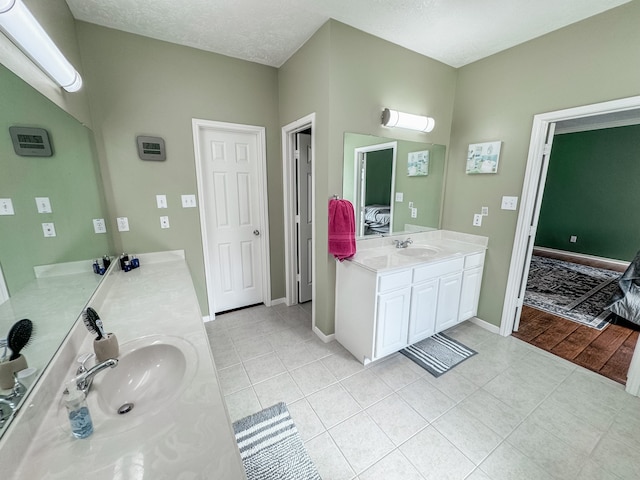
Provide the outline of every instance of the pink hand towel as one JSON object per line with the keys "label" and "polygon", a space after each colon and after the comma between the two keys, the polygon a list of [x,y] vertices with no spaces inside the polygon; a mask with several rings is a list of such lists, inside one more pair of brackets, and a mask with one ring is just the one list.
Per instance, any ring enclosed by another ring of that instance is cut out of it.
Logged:
{"label": "pink hand towel", "polygon": [[355,218],[353,205],[348,200],[332,199],[329,203],[328,243],[329,253],[339,260],[342,261],[353,256],[356,252],[355,231]]}

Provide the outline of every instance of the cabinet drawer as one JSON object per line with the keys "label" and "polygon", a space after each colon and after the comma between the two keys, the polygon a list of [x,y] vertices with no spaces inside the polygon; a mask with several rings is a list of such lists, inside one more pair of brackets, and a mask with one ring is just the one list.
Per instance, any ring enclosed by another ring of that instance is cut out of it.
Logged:
{"label": "cabinet drawer", "polygon": [[467,269],[472,268],[483,265],[484,261],[485,253],[481,251],[481,253],[474,254],[466,256],[464,260],[464,268]]}
{"label": "cabinet drawer", "polygon": [[431,265],[420,266],[413,269],[413,282],[416,283],[451,273],[464,270],[464,257]]}
{"label": "cabinet drawer", "polygon": [[380,275],[378,278],[378,292],[381,293],[408,286],[411,284],[411,270],[402,270],[402,271]]}

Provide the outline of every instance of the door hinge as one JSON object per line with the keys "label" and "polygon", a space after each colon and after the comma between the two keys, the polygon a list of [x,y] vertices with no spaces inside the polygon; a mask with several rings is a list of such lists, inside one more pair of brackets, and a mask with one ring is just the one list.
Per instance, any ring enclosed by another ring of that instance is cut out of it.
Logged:
{"label": "door hinge", "polygon": [[544,145],[543,150],[543,155],[549,155],[551,151],[552,147],[552,145],[548,143]]}
{"label": "door hinge", "polygon": [[294,152],[294,158],[295,160],[299,160],[300,156],[300,152],[297,148]]}
{"label": "door hinge", "polygon": [[300,215],[295,215],[295,223],[298,224],[300,223]]}
{"label": "door hinge", "polygon": [[530,225],[529,228],[529,235],[530,237],[535,235],[537,230],[536,226],[532,225]]}

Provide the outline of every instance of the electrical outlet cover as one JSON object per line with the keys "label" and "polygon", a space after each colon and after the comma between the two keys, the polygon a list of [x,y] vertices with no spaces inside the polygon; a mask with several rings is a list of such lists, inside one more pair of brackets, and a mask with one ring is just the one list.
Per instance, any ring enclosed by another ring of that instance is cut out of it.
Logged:
{"label": "electrical outlet cover", "polygon": [[15,214],[11,198],[0,198],[0,215],[13,215]]}
{"label": "electrical outlet cover", "polygon": [[483,215],[481,214],[474,214],[473,222],[473,226],[481,226],[482,224],[482,219]]}
{"label": "electrical outlet cover", "polygon": [[169,217],[167,216],[161,216],[160,219],[160,224],[162,229],[166,229],[170,228],[169,221]]}
{"label": "electrical outlet cover", "polygon": [[56,237],[56,233],[54,224],[52,223],[42,223],[43,233],[44,233],[44,237]]}
{"label": "electrical outlet cover", "polygon": [[104,219],[100,218],[101,219],[93,219],[94,231],[97,235],[98,234],[106,233],[106,224]]}
{"label": "electrical outlet cover", "polygon": [[118,229],[120,232],[129,231],[129,225],[128,218],[126,217],[118,217],[117,219],[117,223]]}

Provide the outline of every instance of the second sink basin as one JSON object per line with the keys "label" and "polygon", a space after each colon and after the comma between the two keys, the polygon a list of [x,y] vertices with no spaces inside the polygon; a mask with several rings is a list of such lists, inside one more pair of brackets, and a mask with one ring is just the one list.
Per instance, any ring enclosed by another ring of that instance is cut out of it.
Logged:
{"label": "second sink basin", "polygon": [[436,255],[440,252],[438,249],[430,247],[424,247],[420,246],[412,247],[411,246],[403,249],[398,249],[396,253],[400,255],[412,257],[428,257]]}

